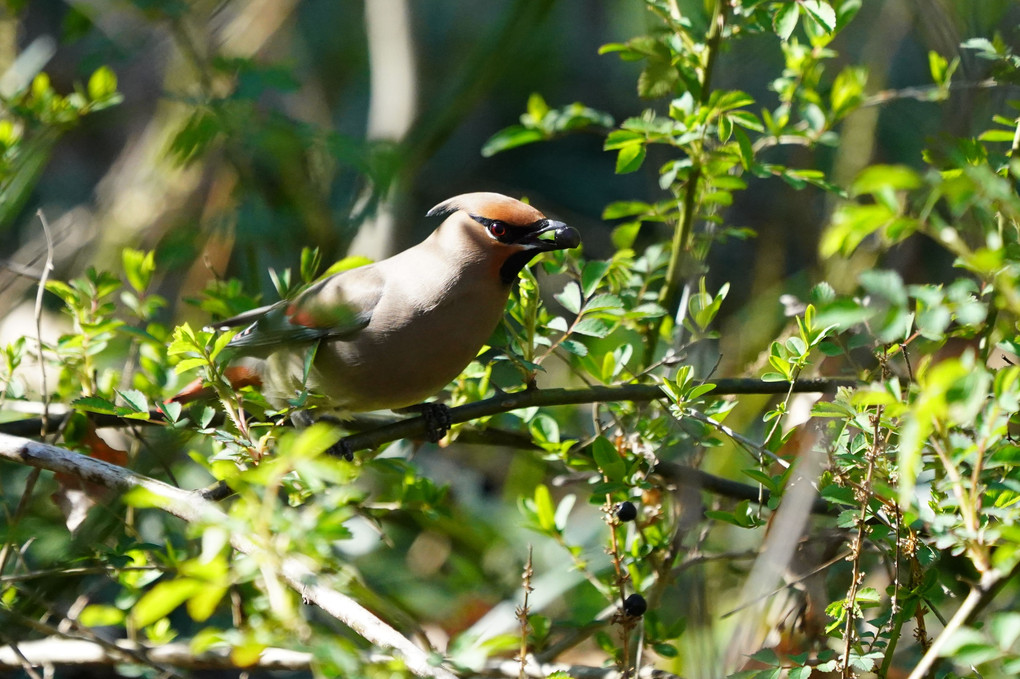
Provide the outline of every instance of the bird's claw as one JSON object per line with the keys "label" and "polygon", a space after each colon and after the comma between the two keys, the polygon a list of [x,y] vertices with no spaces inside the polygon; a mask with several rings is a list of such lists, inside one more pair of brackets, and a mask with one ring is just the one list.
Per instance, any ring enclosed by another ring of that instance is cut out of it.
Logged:
{"label": "bird's claw", "polygon": [[438,403],[425,403],[421,405],[421,414],[425,423],[427,440],[435,444],[444,437],[449,430],[452,424],[452,420],[449,407],[444,404]]}
{"label": "bird's claw", "polygon": [[349,462],[354,460],[353,452],[345,437],[341,438],[338,442],[329,447],[326,451],[326,454],[331,456],[340,458]]}
{"label": "bird's claw", "polygon": [[[340,425],[340,419],[330,415],[322,415],[317,418],[307,411],[303,410],[298,410],[291,413],[290,417],[295,426],[299,428],[306,428],[317,422],[326,422],[335,425]],[[338,442],[329,447],[325,452],[329,456],[341,458],[347,461],[354,461],[353,451],[345,438],[341,438]]]}

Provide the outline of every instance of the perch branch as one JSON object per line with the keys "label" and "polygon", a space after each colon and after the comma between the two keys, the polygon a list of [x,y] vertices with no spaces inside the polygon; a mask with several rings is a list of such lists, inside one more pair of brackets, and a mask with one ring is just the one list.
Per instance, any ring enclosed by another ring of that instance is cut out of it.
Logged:
{"label": "perch branch", "polygon": [[[576,389],[538,389],[498,394],[490,398],[449,409],[451,422],[455,424],[520,409],[541,406],[552,406],[624,401],[643,402],[668,398],[658,385],[629,384],[617,386],[599,386]],[[792,384],[785,382],[768,382],[756,379],[720,379],[713,382],[717,387],[710,393],[714,395],[808,393],[830,393],[840,387],[857,385],[856,380],[820,379],[799,380]],[[346,437],[344,441],[351,452],[373,449],[385,443],[404,438],[422,438],[427,430],[424,418],[416,416]]]}

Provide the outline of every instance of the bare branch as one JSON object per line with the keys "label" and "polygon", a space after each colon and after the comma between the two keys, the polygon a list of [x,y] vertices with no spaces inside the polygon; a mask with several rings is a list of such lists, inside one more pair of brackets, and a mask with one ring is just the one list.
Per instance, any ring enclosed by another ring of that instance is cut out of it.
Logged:
{"label": "bare branch", "polygon": [[[634,679],[681,679],[676,675],[666,671],[648,666],[643,667],[635,673],[621,673],[616,667],[600,667],[573,665],[558,663],[538,663],[530,659],[525,668],[525,677],[543,679],[555,672],[561,672],[574,679],[623,679],[627,677]],[[517,660],[502,659],[489,661],[480,673],[482,676],[511,678],[519,676],[520,664]]]}
{"label": "bare branch", "polygon": [[[93,642],[79,639],[47,638],[0,647],[0,668],[21,667],[25,662],[31,666],[106,665],[125,662],[128,653],[143,656],[152,662],[184,669],[240,669],[231,657],[229,649],[207,651],[196,655],[187,643],[173,643],[150,646],[126,640],[117,640],[112,648]],[[262,651],[256,664],[244,669],[275,670],[307,670],[312,660],[312,654],[279,648],[267,648]],[[117,649],[125,651],[120,654]]]}

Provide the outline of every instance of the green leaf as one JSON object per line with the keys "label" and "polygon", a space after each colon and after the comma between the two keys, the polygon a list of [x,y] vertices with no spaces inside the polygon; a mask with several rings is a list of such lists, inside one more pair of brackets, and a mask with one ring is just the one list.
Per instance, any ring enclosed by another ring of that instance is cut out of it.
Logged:
{"label": "green leaf", "polygon": [[583,344],[574,340],[567,339],[560,342],[560,347],[572,354],[582,357],[588,355],[588,348]]}
{"label": "green leaf", "polygon": [[993,129],[984,132],[979,136],[979,140],[989,142],[998,143],[996,142],[1012,143],[1014,136],[1014,131]]}
{"label": "green leaf", "polygon": [[130,409],[137,413],[144,413],[148,416],[148,403],[144,394],[137,390],[133,390],[119,391],[115,392],[120,395]]}
{"label": "green leaf", "polygon": [[109,98],[116,94],[117,86],[117,79],[112,70],[105,66],[100,66],[90,77],[87,86],[87,90],[89,97],[92,101],[101,101]]}
{"label": "green leaf", "polygon": [[573,326],[573,332],[579,334],[589,336],[602,338],[607,336],[611,332],[612,328],[610,324],[601,318],[591,317],[586,317]]}
{"label": "green leaf", "polygon": [[849,256],[867,237],[893,222],[896,216],[885,204],[844,204],[837,209],[832,218],[830,225],[823,234],[819,247],[819,252],[824,259],[839,254]]}
{"label": "green leaf", "polygon": [[847,115],[863,101],[865,88],[867,80],[867,71],[862,67],[846,67],[838,74],[833,83],[830,96],[832,115],[837,118],[841,118]]}
{"label": "green leaf", "polygon": [[929,70],[933,81],[939,85],[946,85],[946,77],[948,70],[948,60],[937,52],[931,49],[928,53]]}
{"label": "green leaf", "polygon": [[89,604],[81,613],[78,621],[87,627],[102,627],[107,626],[122,625],[126,617],[124,611],[113,606],[100,604]]}
{"label": "green leaf", "polygon": [[581,284],[583,295],[586,298],[591,296],[595,291],[598,285],[612,266],[609,261],[601,260],[591,260],[585,263],[581,276]]}
{"label": "green leaf", "polygon": [[584,306],[585,313],[590,313],[598,311],[620,311],[624,309],[623,301],[616,295],[607,293],[594,295]]}
{"label": "green leaf", "polygon": [[799,3],[803,8],[811,19],[815,20],[820,26],[824,30],[831,33],[836,27],[837,18],[836,13],[832,6],[822,0],[799,0]]}
{"label": "green leaf", "polygon": [[813,669],[811,666],[803,666],[789,669],[786,676],[790,679],[807,679],[811,676]]}
{"label": "green leaf", "polygon": [[873,165],[862,171],[854,181],[851,190],[852,195],[873,194],[888,190],[912,190],[921,186],[921,179],[915,170],[903,165]]}
{"label": "green leaf", "polygon": [[534,506],[538,523],[542,530],[548,533],[556,532],[555,511],[549,489],[545,484],[540,484],[535,488],[534,495]]}
{"label": "green leaf", "polygon": [[677,70],[668,59],[655,57],[649,60],[648,64],[638,77],[638,93],[642,98],[653,99],[667,96],[673,93],[681,79]]}
{"label": "green leaf", "polygon": [[560,303],[564,308],[572,313],[576,314],[580,313],[582,302],[582,296],[580,287],[575,282],[569,282],[561,293],[554,295],[554,299]]}
{"label": "green leaf", "polygon": [[199,592],[206,584],[190,578],[178,578],[173,580],[160,582],[142,596],[131,610],[130,617],[133,625],[137,627],[145,627],[166,616],[190,598]]}
{"label": "green leaf", "polygon": [[220,602],[230,589],[226,587],[207,584],[187,599],[186,605],[188,613],[193,620],[197,622],[205,622],[215,611]]}
{"label": "green leaf", "polygon": [[209,361],[207,359],[200,357],[195,358],[186,358],[179,361],[175,366],[175,370],[176,374],[182,374],[196,368],[203,367],[209,365]]}
{"label": "green leaf", "polygon": [[77,410],[102,414],[108,414],[112,415],[117,414],[118,410],[117,406],[111,402],[103,398],[96,396],[90,396],[77,399],[71,402],[71,405]]}
{"label": "green leaf", "polygon": [[546,135],[540,130],[519,125],[513,125],[496,132],[482,145],[481,156],[488,158],[500,152],[546,139]]}
{"label": "green leaf", "polygon": [[550,111],[548,104],[540,94],[536,92],[531,94],[528,99],[526,108],[527,112],[526,115],[533,121],[537,123],[543,120]]}
{"label": "green leaf", "polygon": [[640,168],[646,155],[646,150],[644,145],[640,143],[631,143],[619,149],[615,170],[616,174],[625,174],[633,172]]}
{"label": "green leaf", "polygon": [[592,444],[592,453],[597,466],[609,482],[622,482],[626,473],[626,465],[618,450],[607,438],[599,436]]}
{"label": "green leaf", "polygon": [[796,27],[799,20],[800,5],[795,2],[785,2],[779,4],[779,9],[773,16],[773,29],[778,37],[784,41],[788,41]]}
{"label": "green leaf", "polygon": [[607,220],[616,219],[649,213],[653,211],[653,206],[648,203],[640,201],[618,201],[607,205],[602,214],[602,219]]}
{"label": "green leaf", "polygon": [[137,250],[130,248],[125,248],[122,252],[122,264],[125,275],[130,285],[136,292],[141,293],[147,289],[151,281],[151,277],[155,270],[154,252]]}

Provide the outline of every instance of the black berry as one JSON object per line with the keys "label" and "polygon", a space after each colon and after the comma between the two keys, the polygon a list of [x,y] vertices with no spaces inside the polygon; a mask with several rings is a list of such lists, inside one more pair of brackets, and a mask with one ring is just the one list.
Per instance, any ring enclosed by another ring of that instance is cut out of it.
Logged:
{"label": "black berry", "polygon": [[624,601],[623,606],[623,610],[626,615],[633,617],[640,617],[647,611],[647,602],[643,596],[635,593],[627,597]]}
{"label": "black berry", "polygon": [[633,521],[637,516],[637,508],[631,501],[625,501],[618,504],[615,509],[615,513],[618,520],[622,522],[626,522]]}

